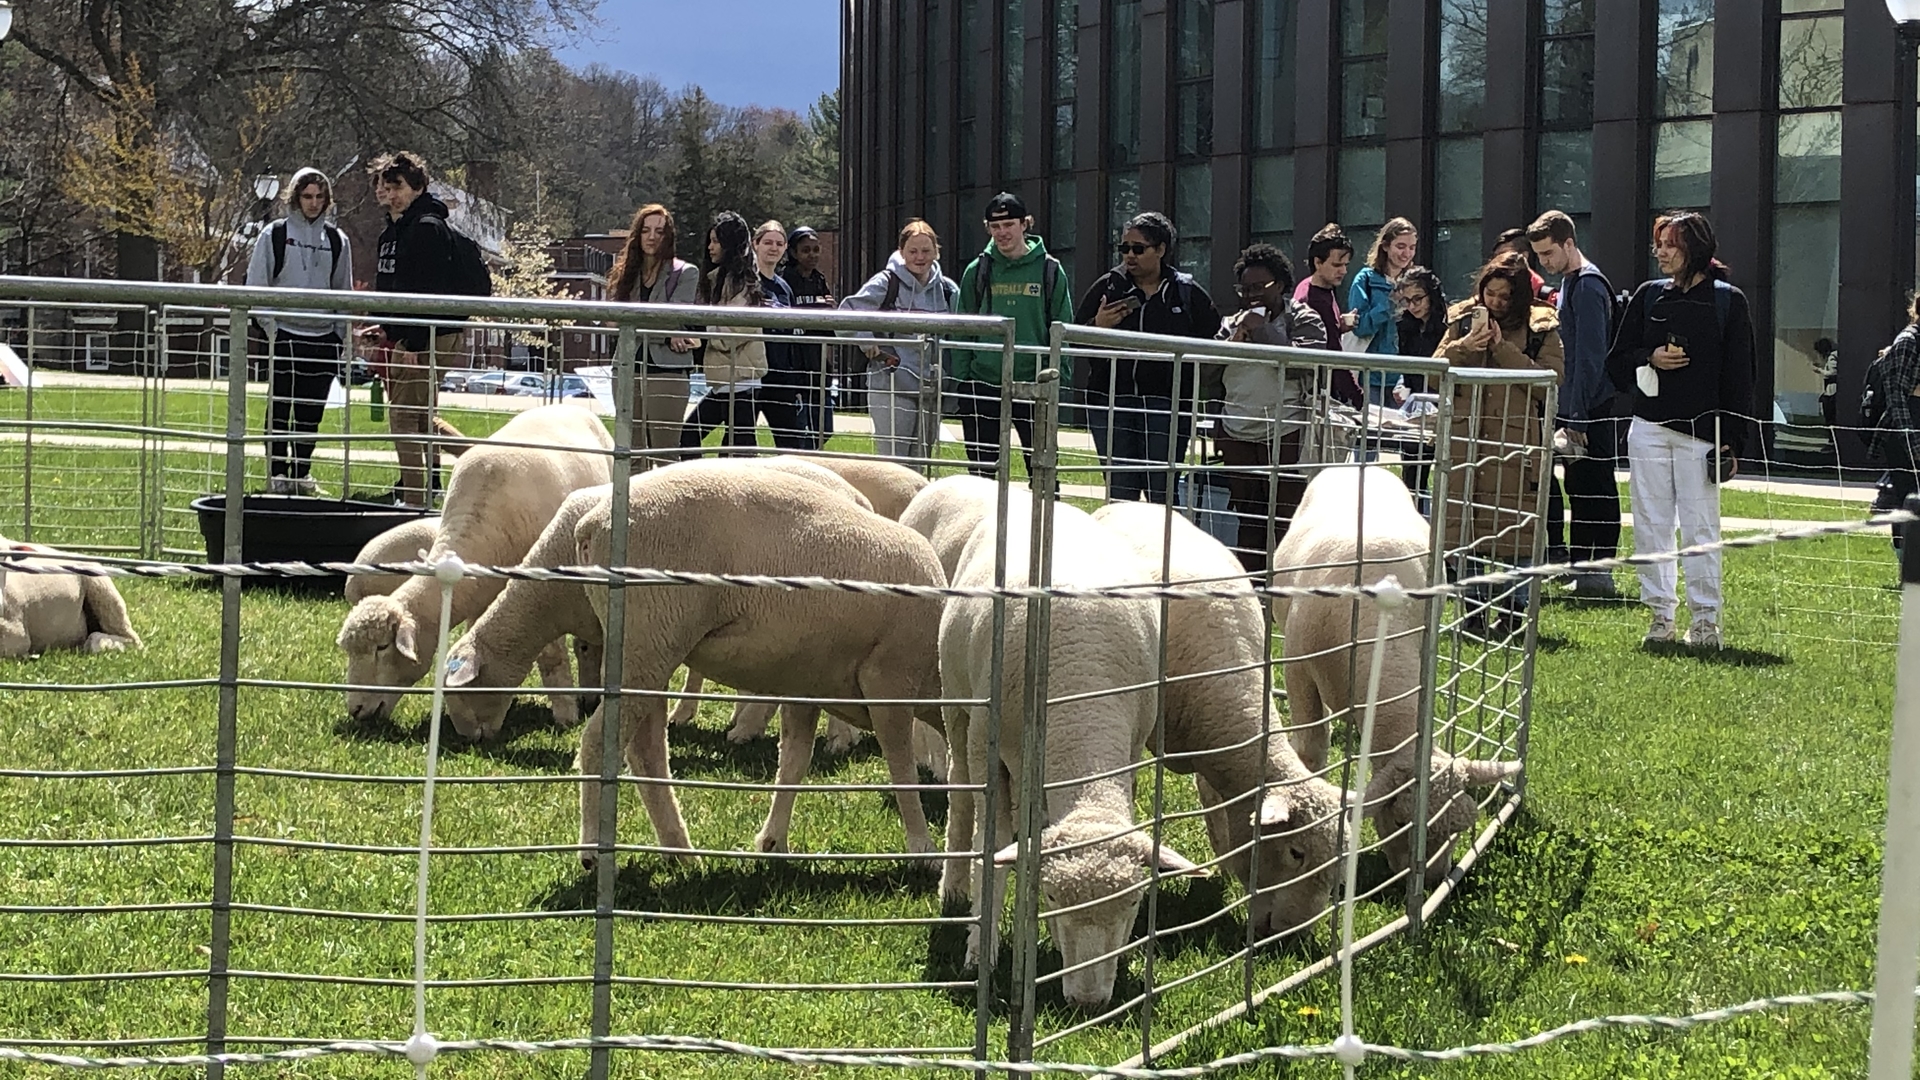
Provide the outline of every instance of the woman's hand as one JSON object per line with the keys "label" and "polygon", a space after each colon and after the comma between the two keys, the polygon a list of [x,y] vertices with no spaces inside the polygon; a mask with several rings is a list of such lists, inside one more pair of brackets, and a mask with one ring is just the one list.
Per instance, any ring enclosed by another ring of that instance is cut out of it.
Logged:
{"label": "woman's hand", "polygon": [[1732,453],[1730,447],[1723,445],[1720,449],[1721,454],[1720,460],[1725,462],[1728,470],[1726,479],[1731,480],[1739,475],[1738,459]]}
{"label": "woman's hand", "polygon": [[1499,341],[1497,323],[1490,320],[1477,329],[1471,331],[1460,340],[1461,344],[1471,350],[1489,350]]}
{"label": "woman's hand", "polygon": [[1118,326],[1128,313],[1128,307],[1121,301],[1117,300],[1102,303],[1093,318],[1093,325],[1102,328],[1113,328]]}
{"label": "woman's hand", "polygon": [[1264,314],[1253,310],[1249,310],[1242,313],[1238,320],[1230,340],[1242,342],[1251,341],[1254,333],[1267,325],[1268,321]]}
{"label": "woman's hand", "polygon": [[1657,370],[1666,371],[1678,370],[1689,365],[1690,359],[1684,351],[1669,345],[1663,345],[1653,350],[1649,361]]}
{"label": "woman's hand", "polygon": [[1357,324],[1357,312],[1351,311],[1347,311],[1341,313],[1338,317],[1338,324],[1341,331],[1353,331]]}
{"label": "woman's hand", "polygon": [[699,345],[698,339],[676,337],[668,339],[668,347],[671,352],[678,353],[688,353]]}
{"label": "woman's hand", "polygon": [[868,359],[873,359],[879,356],[881,352],[880,346],[873,344],[861,345],[861,350]]}

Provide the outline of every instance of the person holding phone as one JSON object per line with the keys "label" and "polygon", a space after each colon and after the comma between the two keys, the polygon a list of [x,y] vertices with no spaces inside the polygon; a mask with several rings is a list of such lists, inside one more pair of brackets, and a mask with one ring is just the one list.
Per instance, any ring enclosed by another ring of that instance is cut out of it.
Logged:
{"label": "person holding phone", "polygon": [[[1727,281],[1727,269],[1714,258],[1717,246],[1711,224],[1704,215],[1682,210],[1659,217],[1653,227],[1654,256],[1665,278],[1643,283],[1629,301],[1607,359],[1607,374],[1617,388],[1633,393],[1633,416],[1627,437],[1635,547],[1641,553],[1675,552],[1677,526],[1680,543],[1689,547],[1718,541],[1721,536],[1717,484],[1738,474],[1738,460],[1748,438],[1757,358],[1749,305],[1743,293]],[[1691,618],[1683,640],[1692,647],[1722,648],[1721,556],[1714,552],[1682,559]],[[1677,639],[1677,569],[1671,561],[1640,567],[1640,598],[1652,614],[1645,644],[1671,643]]]}
{"label": "person holding phone", "polygon": [[[1191,408],[1196,386],[1195,364],[1183,362],[1177,378],[1172,360],[1091,358],[1086,365],[1088,414],[1097,451],[1108,468],[1108,494],[1113,501],[1170,502],[1167,462],[1183,460],[1191,431]],[[1212,340],[1222,324],[1213,300],[1191,275],[1178,269],[1170,259],[1175,237],[1173,225],[1163,214],[1147,211],[1128,221],[1119,242],[1120,263],[1094,281],[1078,307],[1075,321],[1100,327]]]}
{"label": "person holding phone", "polygon": [[[1545,389],[1497,387],[1484,390],[1461,384],[1454,392],[1448,483],[1448,548],[1456,548],[1481,569],[1530,565],[1539,524],[1537,512],[1539,486],[1548,476],[1552,461],[1546,448]],[[1505,252],[1488,263],[1478,274],[1474,295],[1449,309],[1449,324],[1437,354],[1454,367],[1549,371],[1564,378],[1564,356],[1555,306],[1533,297],[1527,259]],[[1506,591],[1490,628],[1514,627],[1529,601],[1526,587]]]}

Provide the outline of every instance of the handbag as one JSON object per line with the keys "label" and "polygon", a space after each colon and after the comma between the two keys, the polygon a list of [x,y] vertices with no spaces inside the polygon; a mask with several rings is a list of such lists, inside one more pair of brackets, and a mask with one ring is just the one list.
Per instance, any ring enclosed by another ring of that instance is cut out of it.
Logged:
{"label": "handbag", "polygon": [[1370,349],[1373,335],[1362,336],[1352,331],[1344,331],[1340,337],[1341,351],[1353,353],[1367,353]]}

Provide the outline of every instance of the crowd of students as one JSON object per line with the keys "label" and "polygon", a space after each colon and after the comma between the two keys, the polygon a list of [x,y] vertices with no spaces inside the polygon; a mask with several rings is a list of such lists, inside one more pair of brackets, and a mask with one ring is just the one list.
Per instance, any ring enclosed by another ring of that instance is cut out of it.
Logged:
{"label": "crowd of students", "polygon": [[[1246,246],[1234,264],[1236,302],[1225,312],[1177,259],[1177,226],[1160,212],[1136,214],[1116,238],[1116,262],[1075,298],[1066,268],[1048,252],[1022,199],[1003,191],[984,207],[985,244],[955,279],[942,270],[940,238],[924,220],[907,221],[889,261],[849,296],[837,299],[820,269],[821,243],[815,230],[718,214],[697,243],[698,265],[681,259],[675,215],[660,203],[639,207],[610,275],[614,302],[1000,315],[1013,321],[1018,345],[1043,348],[1056,321],[1175,337],[1326,349],[1355,357],[1319,369],[1197,363],[1140,355],[1092,358],[1059,374],[1078,394],[1113,500],[1174,501],[1167,463],[1186,460],[1197,418],[1208,417],[1250,570],[1285,532],[1306,482],[1298,467],[1328,461],[1334,450],[1312,444],[1321,394],[1377,419],[1426,390],[1419,377],[1391,377],[1370,357],[1437,357],[1456,367],[1552,372],[1558,406],[1549,419],[1543,380],[1452,403],[1450,510],[1461,531],[1448,542],[1485,566],[1524,565],[1534,549],[1539,484],[1550,484],[1547,553],[1553,563],[1616,557],[1623,518],[1614,471],[1625,459],[1638,552],[1669,552],[1719,539],[1718,484],[1737,474],[1753,431],[1756,348],[1748,301],[1719,260],[1709,219],[1691,210],[1660,215],[1650,237],[1661,276],[1623,295],[1580,249],[1573,220],[1557,210],[1501,235],[1466,296],[1450,304],[1438,275],[1420,263],[1417,227],[1397,216],[1380,228],[1349,283],[1355,243],[1332,223],[1308,239],[1304,277],[1285,253],[1263,242]],[[821,338],[761,332],[745,317],[739,325],[689,325],[681,335],[651,336],[635,376],[634,445],[654,450],[697,448],[718,427],[725,446],[752,445],[762,417],[779,448],[819,449],[833,429]],[[984,476],[998,470],[1002,379],[1035,379],[1036,353],[1019,352],[1009,373],[999,348],[946,347],[936,364],[918,341],[856,335],[877,453],[915,458],[929,442],[928,390],[959,423],[970,468]],[[313,492],[306,462],[318,417],[309,383],[337,367],[344,328],[333,320],[286,320],[268,330],[276,358],[269,426],[273,491]],[[404,152],[374,162],[375,193],[391,219],[380,243],[377,290],[449,292],[433,275],[447,255],[446,207],[428,194],[424,162]],[[248,283],[332,288],[350,254],[325,217],[331,201],[325,175],[305,169],[293,179],[287,223],[255,250]],[[1723,601],[1718,553],[1641,567],[1639,597],[1652,614],[1645,640],[1719,648]],[[458,338],[399,325],[369,331],[392,348],[387,379],[404,492],[425,496],[427,421],[427,349],[454,354]],[[1913,397],[1920,379],[1920,306],[1910,326],[1876,363],[1870,383],[1882,402],[1871,450],[1890,463],[1887,502],[1914,491]],[[1616,596],[1610,572],[1577,571],[1571,581],[1578,595]],[[1033,404],[1011,402],[1013,432],[1031,464]],[[1430,484],[1416,453],[1402,471],[1417,493]],[[690,376],[698,369],[709,392],[689,409]],[[1679,627],[1678,569],[1686,577],[1688,626]]]}

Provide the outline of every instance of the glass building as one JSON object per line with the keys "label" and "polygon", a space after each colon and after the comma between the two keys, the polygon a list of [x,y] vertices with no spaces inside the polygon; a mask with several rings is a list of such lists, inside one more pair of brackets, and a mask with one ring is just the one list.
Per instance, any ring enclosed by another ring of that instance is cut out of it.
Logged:
{"label": "glass building", "polygon": [[1817,0],[847,0],[843,25],[843,289],[880,267],[905,219],[926,217],[944,238],[944,265],[954,277],[985,244],[980,211],[998,189],[1020,193],[1078,288],[1110,265],[1119,223],[1142,207],[1166,211],[1181,231],[1176,259],[1226,304],[1237,249],[1256,239],[1278,244],[1299,265],[1307,236],[1328,221],[1340,221],[1362,254],[1385,219],[1406,216],[1421,228],[1421,260],[1442,273],[1450,299],[1464,295],[1496,235],[1557,207],[1577,220],[1582,248],[1622,290],[1652,275],[1648,230],[1658,210],[1690,207],[1710,214],[1734,281],[1751,297],[1761,354],[1758,401],[1780,458],[1832,459],[1833,447],[1818,423],[1821,345],[1838,344],[1842,423],[1855,411],[1864,366],[1901,326],[1915,271],[1915,73],[1912,46],[1898,41],[1884,3]]}

